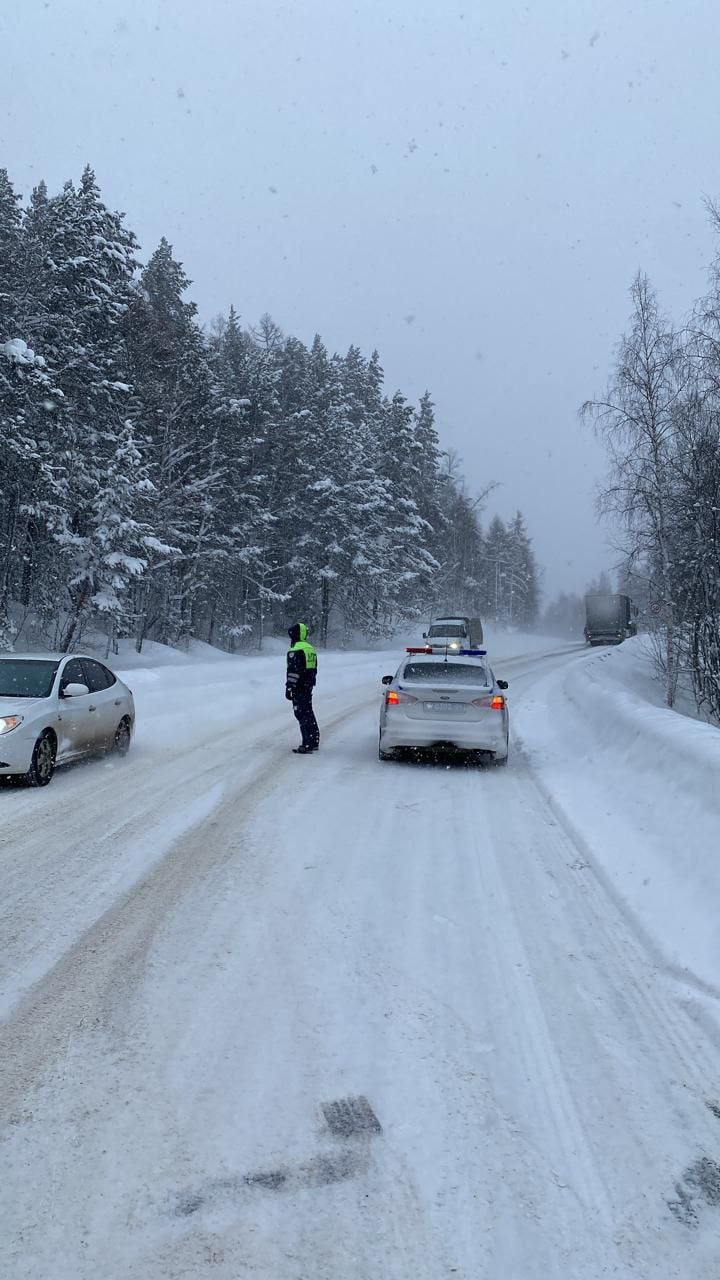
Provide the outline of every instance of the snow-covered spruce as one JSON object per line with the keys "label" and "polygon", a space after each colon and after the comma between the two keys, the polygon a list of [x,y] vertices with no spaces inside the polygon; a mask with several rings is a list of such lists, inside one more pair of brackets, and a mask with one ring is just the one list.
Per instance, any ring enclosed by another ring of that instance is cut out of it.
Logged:
{"label": "snow-covered spruce", "polygon": [[495,520],[486,539],[478,520],[479,503],[465,493],[455,458],[441,451],[430,394],[414,409],[400,391],[387,395],[378,353],[367,358],[353,345],[345,355],[331,354],[317,335],[310,346],[284,334],[267,315],[254,330],[241,325],[234,308],[205,335],[186,296],[190,281],[164,238],[140,273],[137,245],[122,216],[106,208],[91,169],[86,169],[77,188],[70,182],[54,197],[40,183],[23,212],[4,170],[0,175],[0,644],[11,644],[29,618],[47,643],[69,648],[91,623],[106,631],[110,642],[131,635],[140,649],[147,638],[178,644],[195,636],[231,650],[283,627],[286,614],[306,616],[322,644],[330,628],[380,637],[403,619],[450,607],[531,623],[537,608],[536,567],[521,515],[507,527]]}

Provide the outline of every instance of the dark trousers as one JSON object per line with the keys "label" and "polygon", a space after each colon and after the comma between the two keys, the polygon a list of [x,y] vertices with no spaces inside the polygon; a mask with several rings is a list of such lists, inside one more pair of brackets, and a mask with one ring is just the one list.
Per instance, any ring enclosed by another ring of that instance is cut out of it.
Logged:
{"label": "dark trousers", "polygon": [[319,728],[312,706],[312,693],[294,697],[293,702],[294,715],[298,721],[302,736],[302,745],[308,747],[315,748],[319,746],[320,737]]}

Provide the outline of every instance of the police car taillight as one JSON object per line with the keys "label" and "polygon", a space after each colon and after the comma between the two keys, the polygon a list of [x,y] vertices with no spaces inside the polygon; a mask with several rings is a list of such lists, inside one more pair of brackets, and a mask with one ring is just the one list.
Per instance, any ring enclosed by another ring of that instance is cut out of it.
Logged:
{"label": "police car taillight", "polygon": [[502,710],[505,706],[505,698],[501,695],[493,695],[474,699],[471,705],[487,709]]}

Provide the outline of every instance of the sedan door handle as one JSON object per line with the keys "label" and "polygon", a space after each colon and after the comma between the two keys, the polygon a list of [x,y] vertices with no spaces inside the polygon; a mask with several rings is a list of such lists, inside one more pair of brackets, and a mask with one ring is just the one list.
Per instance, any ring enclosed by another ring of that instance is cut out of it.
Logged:
{"label": "sedan door handle", "polygon": [[89,707],[89,712],[95,712],[97,708],[95,706],[91,705]]}
{"label": "sedan door handle", "polygon": [[118,706],[122,705],[122,699],[118,698],[117,697],[114,701],[114,706]]}

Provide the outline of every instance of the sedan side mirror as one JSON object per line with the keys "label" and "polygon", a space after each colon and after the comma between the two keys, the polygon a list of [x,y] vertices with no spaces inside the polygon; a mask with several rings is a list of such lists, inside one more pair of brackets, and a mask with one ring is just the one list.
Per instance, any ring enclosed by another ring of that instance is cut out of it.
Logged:
{"label": "sedan side mirror", "polygon": [[496,681],[498,688],[505,691],[508,687],[508,681],[500,679]]}
{"label": "sedan side mirror", "polygon": [[428,637],[426,632],[423,632],[422,634],[422,638],[425,639],[429,638]]}
{"label": "sedan side mirror", "polygon": [[79,683],[70,683],[61,691],[61,696],[65,698],[73,698],[89,694],[89,689],[87,685],[77,682]]}
{"label": "sedan side mirror", "polygon": [[392,683],[393,677],[392,675],[384,675],[381,682],[384,685],[388,685]]}

